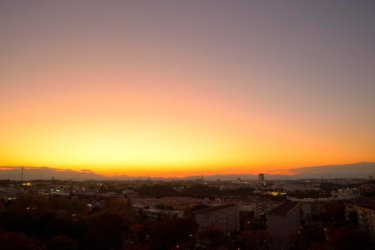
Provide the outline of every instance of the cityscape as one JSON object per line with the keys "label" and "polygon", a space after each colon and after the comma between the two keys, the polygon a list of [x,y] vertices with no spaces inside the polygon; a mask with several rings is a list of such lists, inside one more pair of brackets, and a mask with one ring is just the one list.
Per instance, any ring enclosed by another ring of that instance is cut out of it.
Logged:
{"label": "cityscape", "polygon": [[156,179],[148,178],[120,181],[102,180],[92,180],[80,181],[51,179],[27,180],[27,171],[19,167],[19,180],[0,180],[0,226],[1,230],[0,241],[3,249],[74,249],[373,249],[375,236],[375,181],[371,175],[367,178],[326,178],[320,179],[276,180],[268,179],[267,174],[259,173],[257,179],[209,180],[202,176],[195,179]]}
{"label": "cityscape", "polygon": [[48,1],[0,0],[0,250],[371,250],[375,248],[375,2],[370,0],[356,1],[311,1],[273,0],[261,1],[93,0]]}

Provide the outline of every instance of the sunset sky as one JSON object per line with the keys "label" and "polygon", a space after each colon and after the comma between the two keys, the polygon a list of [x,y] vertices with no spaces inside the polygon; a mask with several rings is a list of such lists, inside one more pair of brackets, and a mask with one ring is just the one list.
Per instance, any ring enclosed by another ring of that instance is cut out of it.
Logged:
{"label": "sunset sky", "polygon": [[195,1],[161,0],[103,1],[90,0],[55,1],[1,0],[0,5],[0,166],[45,166],[78,170],[89,169],[104,174],[115,174],[161,176],[177,176],[237,173],[282,172],[290,168],[326,164],[336,164],[375,160],[375,1],[247,1],[209,0]]}

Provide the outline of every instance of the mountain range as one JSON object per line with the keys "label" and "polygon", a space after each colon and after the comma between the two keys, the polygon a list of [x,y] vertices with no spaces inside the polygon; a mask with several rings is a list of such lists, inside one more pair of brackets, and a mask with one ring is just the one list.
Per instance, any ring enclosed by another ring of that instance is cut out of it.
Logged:
{"label": "mountain range", "polygon": [[[67,169],[61,169],[46,167],[36,167],[4,166],[0,168],[0,179],[20,180],[21,178],[24,180],[48,179],[71,180],[81,181],[82,180],[127,180],[146,179],[147,177],[138,176],[134,177],[122,175],[120,176],[107,176],[101,175],[90,170],[81,170],[79,171]],[[290,175],[271,174],[264,173],[267,179],[302,179],[313,178],[317,179],[322,178],[368,178],[375,175],[375,163],[371,162],[362,162],[360,163],[333,165],[327,165],[307,167],[289,169]],[[253,180],[257,178],[257,174],[232,174],[228,175],[216,175],[204,176],[204,180],[235,180],[239,179],[246,180]],[[164,180],[171,179],[194,179],[201,178],[201,176],[187,176],[189,177],[177,178],[165,178],[161,177],[152,179]]]}

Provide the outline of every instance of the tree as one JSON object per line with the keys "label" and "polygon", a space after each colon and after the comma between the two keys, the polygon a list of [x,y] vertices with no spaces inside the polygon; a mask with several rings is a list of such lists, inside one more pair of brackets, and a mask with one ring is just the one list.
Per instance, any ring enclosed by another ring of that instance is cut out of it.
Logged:
{"label": "tree", "polygon": [[5,250],[20,250],[18,249],[27,250],[40,250],[35,239],[27,236],[21,233],[7,232],[2,232],[4,233],[0,233],[0,249]]}
{"label": "tree", "polygon": [[260,230],[254,231],[248,230],[243,232],[237,237],[239,245],[244,249],[265,249],[266,247],[268,236],[266,231],[264,230]]}
{"label": "tree", "polygon": [[77,241],[72,239],[65,236],[57,236],[52,238],[48,241],[48,242],[43,248],[43,250],[77,250]]}
{"label": "tree", "polygon": [[197,226],[193,221],[186,219],[171,219],[169,220],[161,221],[153,223],[149,229],[150,241],[151,249],[170,249],[178,245],[180,246],[185,245],[193,245],[194,237]]}
{"label": "tree", "polygon": [[231,243],[229,238],[225,233],[225,232],[218,228],[210,228],[201,234],[201,237],[206,237],[207,240],[208,238],[209,245],[215,249],[220,248],[218,247],[226,246]]}
{"label": "tree", "polygon": [[124,240],[129,233],[128,225],[124,222],[123,218],[119,215],[111,213],[105,213],[89,218],[87,222],[88,224],[87,226],[88,230],[86,233],[83,243],[83,248],[88,249],[96,249],[100,250],[111,249],[119,249],[123,246]]}
{"label": "tree", "polygon": [[329,244],[330,242],[332,248],[335,249],[340,250],[363,249],[374,249],[372,245],[368,234],[362,232],[357,229],[345,227],[340,227],[342,228],[333,228],[329,229]]}

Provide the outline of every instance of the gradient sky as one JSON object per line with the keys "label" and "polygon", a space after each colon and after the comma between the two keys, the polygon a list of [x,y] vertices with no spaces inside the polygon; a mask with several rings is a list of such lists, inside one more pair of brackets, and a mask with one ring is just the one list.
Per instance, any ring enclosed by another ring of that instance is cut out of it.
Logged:
{"label": "gradient sky", "polygon": [[279,172],[289,168],[322,164],[333,164],[375,160],[375,1],[207,1],[159,1],[155,0],[111,1],[33,1],[1,0],[0,6],[0,166],[45,166],[77,169],[89,169],[106,174],[165,176],[182,176],[194,174]]}

